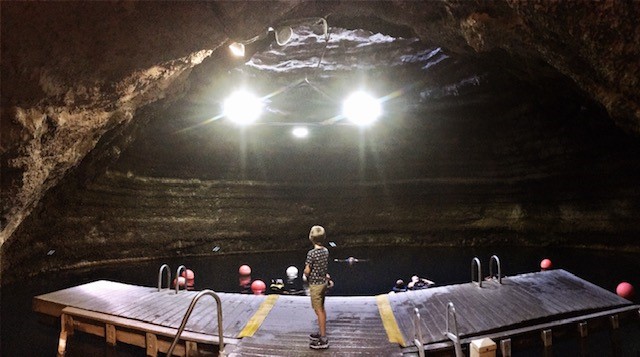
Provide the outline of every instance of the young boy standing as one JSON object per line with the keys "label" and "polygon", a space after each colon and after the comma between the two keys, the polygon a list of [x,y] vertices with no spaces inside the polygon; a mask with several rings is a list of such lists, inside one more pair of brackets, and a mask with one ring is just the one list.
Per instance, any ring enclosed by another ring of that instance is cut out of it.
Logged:
{"label": "young boy standing", "polygon": [[321,226],[313,226],[310,231],[309,238],[314,247],[307,254],[305,265],[304,274],[308,281],[312,307],[318,318],[319,333],[314,333],[310,335],[311,342],[309,348],[318,349],[325,349],[329,347],[328,339],[326,335],[326,312],[324,306],[325,297],[327,289],[327,279],[329,254],[328,249],[323,246],[326,238],[325,229]]}

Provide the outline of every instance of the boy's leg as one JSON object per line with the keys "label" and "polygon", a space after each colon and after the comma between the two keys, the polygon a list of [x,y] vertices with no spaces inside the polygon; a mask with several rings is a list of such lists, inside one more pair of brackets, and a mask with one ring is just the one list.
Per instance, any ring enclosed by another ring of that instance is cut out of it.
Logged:
{"label": "boy's leg", "polygon": [[326,311],[323,305],[322,307],[315,310],[315,312],[318,317],[318,321],[320,336],[325,337],[326,335]]}
{"label": "boy's leg", "polygon": [[320,331],[318,335],[312,334],[310,337],[312,341],[309,347],[316,349],[323,349],[328,348],[329,344],[326,335],[326,311],[324,305],[326,290],[326,285],[310,285],[310,289],[311,301],[313,309],[318,318],[318,326]]}
{"label": "boy's leg", "polygon": [[320,331],[318,338],[313,338],[310,344],[310,348],[315,349],[327,349],[329,346],[329,341],[326,335],[326,311],[323,304],[321,306],[315,309],[314,310],[318,318],[318,323]]}

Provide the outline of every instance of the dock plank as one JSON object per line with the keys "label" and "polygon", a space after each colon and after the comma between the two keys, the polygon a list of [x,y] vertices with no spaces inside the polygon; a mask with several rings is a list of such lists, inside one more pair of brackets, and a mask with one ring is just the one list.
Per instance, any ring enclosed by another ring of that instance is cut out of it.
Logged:
{"label": "dock plank", "polygon": [[[325,303],[327,314],[327,333],[330,343],[330,355],[335,356],[402,356],[400,345],[389,342],[380,317],[375,297],[337,297],[327,296]],[[230,356],[317,356],[318,352],[309,348],[309,334],[317,331],[317,318],[310,305],[309,297],[293,296],[280,296],[278,301],[254,336],[243,338]]]}
{"label": "dock plank", "polygon": [[139,309],[130,310],[122,315],[127,316],[134,317],[140,320],[148,321],[152,322],[156,319],[160,319],[168,313],[174,308],[174,301],[175,291],[168,291],[166,292],[163,291],[152,294],[153,298],[146,303],[141,305]]}

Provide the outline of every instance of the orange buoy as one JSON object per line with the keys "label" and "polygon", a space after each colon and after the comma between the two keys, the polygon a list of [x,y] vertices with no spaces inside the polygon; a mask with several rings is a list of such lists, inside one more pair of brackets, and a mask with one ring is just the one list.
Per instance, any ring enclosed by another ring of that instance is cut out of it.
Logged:
{"label": "orange buoy", "polygon": [[266,288],[266,284],[261,280],[255,280],[251,285],[251,289],[254,294],[257,295],[263,294]]}
{"label": "orange buoy", "polygon": [[543,270],[547,270],[552,268],[553,265],[550,259],[546,259],[546,258],[542,260],[540,264],[540,268]]}
{"label": "orange buoy", "polygon": [[250,275],[251,273],[251,268],[247,265],[241,265],[239,269],[239,274],[242,275]]}
{"label": "orange buoy", "polygon": [[633,287],[630,283],[626,282],[622,282],[617,286],[616,290],[616,294],[621,297],[627,299],[631,299],[634,295],[634,289]]}

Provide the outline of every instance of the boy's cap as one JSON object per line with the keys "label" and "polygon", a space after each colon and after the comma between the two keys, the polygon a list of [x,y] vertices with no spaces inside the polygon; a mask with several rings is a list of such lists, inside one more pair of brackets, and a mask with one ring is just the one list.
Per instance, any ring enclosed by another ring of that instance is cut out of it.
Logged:
{"label": "boy's cap", "polygon": [[310,231],[309,238],[322,237],[326,236],[325,235],[325,229],[321,226],[315,225],[317,226],[313,226]]}

